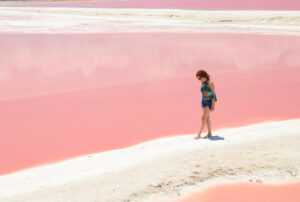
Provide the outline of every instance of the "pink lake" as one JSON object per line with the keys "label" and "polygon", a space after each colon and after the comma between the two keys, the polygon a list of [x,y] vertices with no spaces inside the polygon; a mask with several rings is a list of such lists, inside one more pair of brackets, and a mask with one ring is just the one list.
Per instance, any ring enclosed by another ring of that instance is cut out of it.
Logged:
{"label": "pink lake", "polygon": [[200,127],[202,113],[200,83],[194,76],[198,70],[204,68],[211,74],[211,79],[215,83],[218,100],[215,110],[212,114],[212,129],[241,126],[271,120],[286,120],[300,117],[300,94],[298,93],[300,85],[300,36],[285,36],[250,34],[144,33],[117,33],[115,34],[0,34],[0,52],[2,56],[0,72],[0,165],[1,175],[22,169],[58,161],[81,155],[121,148],[157,138],[176,135],[197,133]]}
{"label": "pink lake", "polygon": [[69,2],[37,3],[15,4],[11,6],[23,6],[54,7],[88,7],[111,8],[159,8],[190,9],[217,10],[300,10],[300,0],[245,0],[241,1],[233,0],[127,0],[123,1],[114,1],[96,2],[91,1],[73,2]]}
{"label": "pink lake", "polygon": [[184,198],[175,202],[300,202],[300,183],[289,184],[277,185],[266,185],[256,184],[236,183],[238,184],[221,185],[215,186],[207,189],[199,193],[194,193],[189,196]]}

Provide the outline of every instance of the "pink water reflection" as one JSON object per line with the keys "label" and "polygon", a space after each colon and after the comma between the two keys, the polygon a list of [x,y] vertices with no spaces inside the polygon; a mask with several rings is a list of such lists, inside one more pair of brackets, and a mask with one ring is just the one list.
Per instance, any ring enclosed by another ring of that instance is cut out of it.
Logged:
{"label": "pink water reflection", "polygon": [[203,67],[210,73],[215,84],[218,100],[215,111],[212,115],[213,129],[237,126],[269,120],[282,120],[300,117],[300,110],[299,106],[300,96],[297,92],[300,86],[300,63],[298,56],[300,49],[300,37],[245,34],[206,34],[152,33],[119,33],[110,34],[0,34],[0,54],[7,56],[1,58],[0,79],[0,164],[0,174],[93,152],[97,152],[120,148],[156,138],[165,136],[198,132],[200,126],[202,113],[201,104],[200,82],[195,78],[196,71]]}
{"label": "pink water reflection", "polygon": [[279,185],[269,185],[251,184],[241,183],[243,184],[237,183],[239,184],[222,185],[216,186],[199,193],[195,193],[190,196],[176,202],[222,202],[220,201],[229,202],[300,202],[300,183]]}
{"label": "pink water reflection", "polygon": [[278,0],[246,0],[242,1],[232,0],[127,0],[125,1],[120,1],[88,2],[71,2],[37,3],[19,4],[15,4],[15,6],[28,6],[51,7],[89,7],[112,8],[162,8],[197,9],[201,9],[224,10],[222,9],[231,10],[294,10],[300,10],[300,2],[297,0],[284,0],[286,1]]}

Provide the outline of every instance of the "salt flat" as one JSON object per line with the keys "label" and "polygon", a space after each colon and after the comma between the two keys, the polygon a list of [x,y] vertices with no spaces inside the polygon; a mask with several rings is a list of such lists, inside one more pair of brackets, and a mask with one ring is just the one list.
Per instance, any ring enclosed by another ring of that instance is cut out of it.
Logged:
{"label": "salt flat", "polygon": [[230,182],[251,182],[261,181],[265,183],[274,183],[299,182],[300,178],[300,119],[267,122],[235,128],[231,128],[214,131],[212,139],[192,139],[196,134],[186,134],[162,138],[154,140],[123,149],[115,150],[87,155],[56,163],[28,169],[3,176],[0,176],[0,201],[114,201],[156,201],[184,195],[214,184]]}
{"label": "salt flat", "polygon": [[108,8],[63,8],[27,7],[0,7],[0,31],[12,33],[18,32],[25,33],[104,33],[127,32],[221,32],[235,32],[274,33],[298,35],[300,30],[300,11],[214,11],[192,10],[170,9],[121,9],[116,8],[112,9]]}

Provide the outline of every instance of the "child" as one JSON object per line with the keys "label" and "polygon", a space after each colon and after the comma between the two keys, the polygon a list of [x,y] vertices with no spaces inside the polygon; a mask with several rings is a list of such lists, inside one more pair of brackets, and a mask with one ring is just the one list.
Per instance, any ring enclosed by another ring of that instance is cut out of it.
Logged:
{"label": "child", "polygon": [[202,84],[201,88],[202,96],[202,103],[203,113],[201,126],[198,135],[193,138],[198,139],[199,139],[203,130],[205,126],[205,124],[207,124],[208,132],[205,138],[210,137],[211,137],[211,129],[210,112],[214,110],[215,103],[217,100],[215,92],[214,84],[210,81],[210,77],[207,72],[203,70],[199,70],[196,74],[196,77],[200,80]]}

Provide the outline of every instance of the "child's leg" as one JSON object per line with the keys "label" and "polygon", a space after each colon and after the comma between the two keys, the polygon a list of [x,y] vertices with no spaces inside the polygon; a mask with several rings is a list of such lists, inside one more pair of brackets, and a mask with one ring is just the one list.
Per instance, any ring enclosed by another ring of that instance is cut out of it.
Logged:
{"label": "child's leg", "polygon": [[206,124],[207,123],[208,132],[207,136],[210,137],[211,135],[211,126],[210,115],[208,115],[207,120]]}
{"label": "child's leg", "polygon": [[199,135],[195,137],[200,137],[203,130],[207,121],[207,117],[209,116],[210,111],[209,107],[205,107],[204,109],[204,113],[203,113],[201,125],[200,130],[198,134]]}

